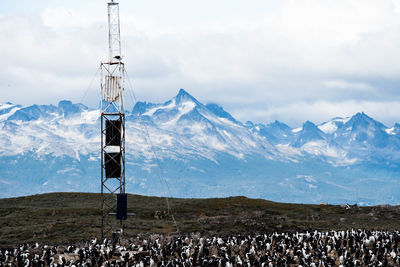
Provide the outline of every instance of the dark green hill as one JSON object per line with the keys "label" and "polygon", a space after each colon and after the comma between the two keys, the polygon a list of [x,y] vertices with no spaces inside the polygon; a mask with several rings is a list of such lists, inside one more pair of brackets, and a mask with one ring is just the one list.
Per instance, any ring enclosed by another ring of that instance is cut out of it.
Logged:
{"label": "dark green hill", "polygon": [[[314,205],[286,204],[257,199],[250,199],[243,197],[232,197],[217,199],[169,199],[181,233],[199,232],[204,234],[217,235],[238,234],[270,232],[276,231],[281,232],[288,231],[346,229],[354,228],[395,230],[399,228],[400,218],[400,206],[372,207],[356,207],[349,209],[343,207],[330,205]],[[8,199],[0,199],[0,247],[14,245],[26,242],[38,242],[51,244],[80,241],[99,236],[100,230],[100,194],[80,193],[53,193]],[[176,230],[170,215],[162,217],[154,216],[167,211],[165,198],[128,195],[128,212],[137,214],[130,217],[126,222],[127,227],[126,232],[127,236],[142,235],[148,235],[153,233],[170,234]]]}

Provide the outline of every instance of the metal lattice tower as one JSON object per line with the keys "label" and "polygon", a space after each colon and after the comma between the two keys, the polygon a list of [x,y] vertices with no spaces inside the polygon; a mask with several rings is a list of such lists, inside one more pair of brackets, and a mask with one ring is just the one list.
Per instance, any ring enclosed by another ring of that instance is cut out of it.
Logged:
{"label": "metal lattice tower", "polygon": [[101,62],[101,207],[102,211],[101,216],[101,238],[110,237],[110,235],[116,233],[120,236],[123,232],[124,226],[123,222],[126,218],[125,172],[125,120],[124,97],[124,64],[122,63],[120,39],[119,4],[111,0],[108,4],[109,47],[109,57],[108,62]]}

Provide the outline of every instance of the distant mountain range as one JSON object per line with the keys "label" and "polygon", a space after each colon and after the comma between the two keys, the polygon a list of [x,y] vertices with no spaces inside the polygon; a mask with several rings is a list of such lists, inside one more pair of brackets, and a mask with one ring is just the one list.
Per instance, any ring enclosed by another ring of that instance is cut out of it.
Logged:
{"label": "distant mountain range", "polygon": [[[267,124],[238,121],[217,104],[202,104],[182,88],[174,98],[162,104],[138,102],[127,115],[126,145],[127,149],[127,191],[140,194],[155,195],[169,194],[160,176],[167,180],[172,197],[220,197],[240,195],[286,202],[319,203],[323,201],[329,203],[358,203],[362,205],[385,204],[400,204],[400,124],[388,127],[363,113],[358,113],[350,118],[336,118],[318,125],[307,120],[300,128],[294,129],[279,121]],[[62,101],[57,105],[34,105],[25,107],[8,103],[0,104],[0,197],[8,197],[57,191],[73,191],[98,192],[100,188],[100,133],[99,110],[92,110],[81,104],[74,104],[69,101]],[[156,163],[155,156],[159,158],[160,168]]]}

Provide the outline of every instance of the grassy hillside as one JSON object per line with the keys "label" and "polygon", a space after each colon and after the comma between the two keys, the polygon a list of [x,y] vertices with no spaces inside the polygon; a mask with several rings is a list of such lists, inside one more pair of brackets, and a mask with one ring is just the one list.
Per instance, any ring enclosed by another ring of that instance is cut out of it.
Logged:
{"label": "grassy hillside", "polygon": [[[278,203],[259,199],[250,199],[243,197],[233,197],[217,199],[169,199],[181,233],[199,232],[212,235],[226,235],[232,233],[238,233],[242,234],[251,233],[294,231],[317,229],[321,230],[358,228],[396,230],[400,222],[400,207],[396,206],[388,207],[359,207],[348,209],[339,206],[327,205],[307,205]],[[100,194],[78,193],[53,193],[8,199],[0,199],[0,247],[15,245],[26,242],[38,242],[51,244],[80,241],[99,236],[100,230]],[[128,195],[128,213],[136,213],[126,221],[126,236],[145,235],[154,233],[171,234],[176,230],[170,215],[159,219],[154,214],[166,212],[166,202],[163,198]]]}

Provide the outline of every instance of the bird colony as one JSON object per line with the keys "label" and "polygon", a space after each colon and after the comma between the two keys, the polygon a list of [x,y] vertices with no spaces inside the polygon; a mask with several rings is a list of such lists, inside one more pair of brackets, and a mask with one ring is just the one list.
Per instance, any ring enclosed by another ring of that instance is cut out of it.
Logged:
{"label": "bird colony", "polygon": [[0,266],[172,266],[300,266],[304,267],[329,266],[400,266],[400,257],[399,250],[400,232],[352,230],[350,231],[338,231],[295,233],[278,233],[258,235],[233,235],[225,237],[202,237],[198,234],[170,237],[155,235],[145,238],[139,238],[122,241],[118,244],[113,244],[108,240],[99,241],[95,239],[90,241],[64,246],[31,245],[26,244],[13,248],[0,248]]}

